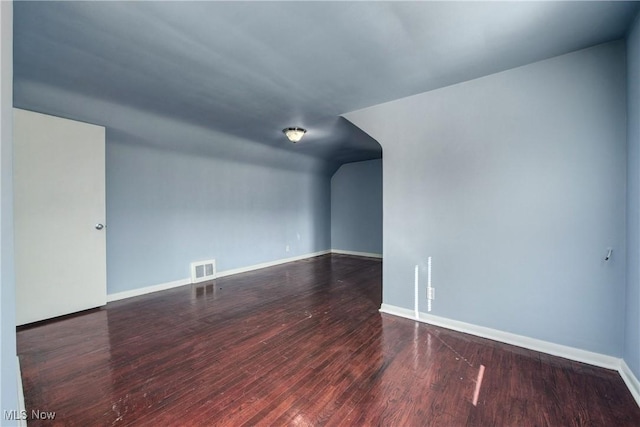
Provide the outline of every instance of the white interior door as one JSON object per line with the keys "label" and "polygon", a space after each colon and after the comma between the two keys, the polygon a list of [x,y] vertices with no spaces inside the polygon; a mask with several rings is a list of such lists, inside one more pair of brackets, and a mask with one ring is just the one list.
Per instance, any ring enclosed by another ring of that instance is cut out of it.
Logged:
{"label": "white interior door", "polygon": [[14,109],[14,214],[15,236],[16,312],[16,322],[20,325],[92,308],[106,304],[106,232],[100,225],[105,222],[105,127],[98,126],[18,109]]}

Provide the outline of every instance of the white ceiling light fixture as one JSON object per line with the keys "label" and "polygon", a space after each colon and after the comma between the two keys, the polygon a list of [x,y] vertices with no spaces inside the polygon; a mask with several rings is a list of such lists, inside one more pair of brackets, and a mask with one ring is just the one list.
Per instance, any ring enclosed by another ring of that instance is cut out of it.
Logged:
{"label": "white ceiling light fixture", "polygon": [[298,127],[289,127],[284,129],[283,128],[283,132],[291,142],[295,143],[299,142],[307,131],[305,129]]}

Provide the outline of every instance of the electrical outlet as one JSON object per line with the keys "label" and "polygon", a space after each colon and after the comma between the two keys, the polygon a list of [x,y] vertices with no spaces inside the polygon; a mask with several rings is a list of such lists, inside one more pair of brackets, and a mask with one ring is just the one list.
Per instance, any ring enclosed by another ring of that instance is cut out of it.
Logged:
{"label": "electrical outlet", "polygon": [[287,252],[291,251],[290,250],[290,249],[289,245],[286,245],[285,250]]}

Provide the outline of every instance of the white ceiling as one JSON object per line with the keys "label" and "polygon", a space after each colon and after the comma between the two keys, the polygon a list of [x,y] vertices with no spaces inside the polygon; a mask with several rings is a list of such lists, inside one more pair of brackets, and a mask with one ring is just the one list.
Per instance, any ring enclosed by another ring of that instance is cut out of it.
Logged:
{"label": "white ceiling", "polygon": [[[159,2],[15,2],[14,7],[14,103],[18,107],[43,111],[46,93],[24,89],[35,84],[97,100],[82,105],[60,102],[56,114],[105,125],[117,131],[123,120],[106,116],[99,106],[107,102],[187,122],[233,136],[342,163],[381,156],[379,144],[339,116],[358,109],[464,81],[623,37],[638,10],[638,2]],[[310,130],[301,143],[294,145],[285,140],[281,128],[298,125]]]}

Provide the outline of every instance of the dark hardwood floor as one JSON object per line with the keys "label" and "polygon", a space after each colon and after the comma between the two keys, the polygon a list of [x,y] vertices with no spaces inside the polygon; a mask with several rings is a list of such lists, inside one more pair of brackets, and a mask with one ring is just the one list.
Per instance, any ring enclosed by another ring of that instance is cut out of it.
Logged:
{"label": "dark hardwood floor", "polygon": [[214,284],[184,287],[107,304],[106,308],[19,329],[18,343],[27,411],[55,411],[55,421],[29,420],[29,425],[108,425],[175,426],[199,425],[250,426],[314,426],[318,425],[403,426],[640,426],[640,410],[618,373],[379,313],[381,298],[381,263],[375,260],[337,255],[329,255],[215,280]]}

